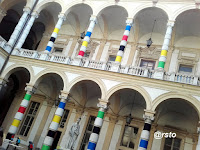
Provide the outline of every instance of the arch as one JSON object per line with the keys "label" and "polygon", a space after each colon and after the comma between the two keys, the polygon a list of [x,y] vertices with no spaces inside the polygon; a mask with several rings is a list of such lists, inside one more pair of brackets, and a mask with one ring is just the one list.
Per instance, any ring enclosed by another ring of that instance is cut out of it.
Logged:
{"label": "arch", "polygon": [[45,75],[50,74],[55,74],[59,76],[60,76],[61,80],[62,78],[63,84],[63,91],[66,91],[68,83],[68,81],[64,73],[59,71],[46,69],[46,70],[43,71],[37,74],[32,81],[31,84],[37,87],[40,82],[43,78],[41,78]]}
{"label": "arch", "polygon": [[43,1],[36,6],[35,11],[39,13],[46,7],[51,3],[58,3],[56,4],[60,5],[61,9],[61,13],[63,9],[64,4],[63,6],[64,2],[63,0],[45,0]]}
{"label": "arch", "polygon": [[120,4],[116,5],[115,2],[111,2],[107,3],[104,3],[106,4],[99,6],[101,7],[97,7],[99,8],[95,10],[93,14],[97,16],[99,16],[101,12],[105,9],[109,7],[114,6],[121,8],[123,8],[126,12],[128,16],[127,17],[131,16],[130,15],[128,11],[125,6],[124,6]]}
{"label": "arch", "polygon": [[68,7],[63,8],[63,11],[61,12],[66,14],[67,17],[67,15],[71,10],[74,6],[79,5],[85,5],[89,6],[92,11],[92,15],[94,11],[93,10],[92,5],[90,1],[86,1],[82,2],[84,1],[80,1],[76,2],[78,1],[74,1],[70,3],[66,6]]}
{"label": "arch", "polygon": [[143,97],[146,103],[146,108],[147,110],[151,110],[152,105],[150,96],[149,95],[142,87],[135,85],[128,85],[124,84],[120,84],[116,86],[115,86],[109,90],[108,91],[106,97],[106,99],[108,99],[117,91],[124,89],[131,89],[136,91],[140,93]]}
{"label": "arch", "polygon": [[174,12],[172,20],[176,20],[178,16],[184,12],[192,9],[196,9],[196,6],[194,5],[188,5],[183,7],[182,7]]}
{"label": "arch", "polygon": [[6,11],[15,5],[19,3],[24,2],[26,3],[25,6],[28,6],[28,1],[32,1],[30,0],[13,0],[7,1],[9,0],[5,0],[1,3],[1,7]]}
{"label": "arch", "polygon": [[29,73],[30,77],[30,81],[29,82],[31,82],[31,79],[32,81],[34,75],[33,74],[33,70],[30,66],[23,64],[14,64],[10,66],[4,70],[1,76],[2,78],[7,79],[8,79],[10,75],[16,71],[20,70],[20,68],[22,68],[26,69]]}
{"label": "arch", "polygon": [[197,112],[199,116],[200,119],[200,105],[198,101],[198,100],[191,96],[182,94],[181,92],[181,94],[179,93],[170,92],[162,95],[161,95],[154,100],[152,104],[152,109],[154,112],[159,105],[160,104],[166,100],[173,98],[179,98],[184,100],[192,105]]}
{"label": "arch", "polygon": [[105,89],[106,89],[102,81],[99,79],[92,77],[85,77],[82,76],[78,77],[71,81],[69,85],[68,90],[69,92],[73,87],[73,86],[79,82],[86,80],[95,82],[100,88],[101,92],[101,99],[103,99],[108,100],[106,99],[105,98],[105,92],[106,94]]}
{"label": "arch", "polygon": [[[155,7],[152,7],[152,4],[151,3],[147,3],[149,4],[142,5],[133,10],[131,14],[130,18],[135,18],[137,15],[139,13],[143,10],[149,8],[153,8]],[[155,8],[156,8],[158,8],[164,12],[165,12],[165,13],[167,16],[170,21],[172,17],[171,18],[172,15],[170,14],[172,14],[170,10],[171,9],[163,5],[157,4]]]}

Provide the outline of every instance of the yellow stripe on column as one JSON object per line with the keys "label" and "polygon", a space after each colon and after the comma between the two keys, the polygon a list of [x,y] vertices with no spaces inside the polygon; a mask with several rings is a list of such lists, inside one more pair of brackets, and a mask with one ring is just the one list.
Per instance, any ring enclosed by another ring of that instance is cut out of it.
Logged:
{"label": "yellow stripe on column", "polygon": [[57,28],[55,28],[53,32],[57,33],[58,35],[59,29]]}
{"label": "yellow stripe on column", "polygon": [[83,41],[82,45],[86,47],[88,46],[88,42],[87,41]]}
{"label": "yellow stripe on column", "polygon": [[167,56],[167,50],[162,50],[161,52],[161,56]]}
{"label": "yellow stripe on column", "polygon": [[115,61],[120,62],[121,62],[122,57],[121,56],[117,56],[115,60]]}
{"label": "yellow stripe on column", "polygon": [[60,122],[61,118],[60,116],[55,115],[52,121],[58,123]]}
{"label": "yellow stripe on column", "polygon": [[14,119],[12,123],[13,126],[18,127],[20,123],[20,120]]}

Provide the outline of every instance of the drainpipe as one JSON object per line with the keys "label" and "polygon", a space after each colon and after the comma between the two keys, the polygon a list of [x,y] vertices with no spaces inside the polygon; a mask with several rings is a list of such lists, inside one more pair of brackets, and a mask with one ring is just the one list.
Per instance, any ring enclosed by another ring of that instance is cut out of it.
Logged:
{"label": "drainpipe", "polygon": [[39,0],[36,0],[32,8],[31,9],[31,10],[27,17],[26,21],[23,26],[19,33],[19,34],[15,42],[12,47],[10,52],[6,58],[6,59],[0,71],[0,77],[5,68],[9,60],[10,56],[11,55],[13,51],[21,36],[23,32],[23,31],[27,25],[27,24],[29,21],[31,17],[32,13],[36,6]]}

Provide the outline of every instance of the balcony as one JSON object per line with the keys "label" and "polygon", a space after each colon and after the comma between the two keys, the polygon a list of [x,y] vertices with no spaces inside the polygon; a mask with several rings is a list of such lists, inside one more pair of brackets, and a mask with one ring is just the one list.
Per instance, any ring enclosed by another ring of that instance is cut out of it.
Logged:
{"label": "balcony", "polygon": [[[52,62],[64,64],[69,65],[74,65],[76,66],[88,68],[102,70],[107,71],[114,72],[136,76],[138,76],[148,78],[155,78],[155,71],[144,68],[132,66],[126,66],[118,65],[117,67],[119,68],[113,70],[117,65],[113,62],[105,62],[89,60],[85,58],[80,58],[82,59],[75,58],[73,59],[67,56],[60,55],[52,53],[46,53],[23,49],[19,50],[14,49],[12,55],[23,57],[26,57],[31,59],[35,59]],[[175,73],[163,72],[163,77],[160,79],[163,80],[168,81],[181,83],[193,85],[198,85],[199,87],[199,77],[192,75],[186,75],[178,73]]]}

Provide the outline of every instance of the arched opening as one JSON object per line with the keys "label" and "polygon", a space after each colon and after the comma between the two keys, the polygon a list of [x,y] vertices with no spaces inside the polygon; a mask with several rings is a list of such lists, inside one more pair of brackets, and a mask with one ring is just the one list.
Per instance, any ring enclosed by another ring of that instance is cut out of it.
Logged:
{"label": "arched opening", "polygon": [[8,80],[8,82],[5,87],[1,89],[0,96],[0,127],[3,123],[3,127],[8,127],[7,122],[10,118],[10,114],[12,113],[13,109],[13,107],[15,107],[17,102],[19,99],[19,97],[23,97],[24,95],[24,88],[26,87],[26,83],[29,83],[30,79],[30,74],[28,70],[24,68],[15,68],[14,70],[10,70],[13,72],[9,75]]}
{"label": "arched opening", "polygon": [[126,89],[121,89],[112,94],[112,95],[109,99],[110,104],[108,112],[117,117],[119,123],[119,120],[123,121],[125,125],[123,130],[123,128],[122,127],[119,131],[122,135],[122,136],[120,140],[120,144],[118,145],[117,149],[127,148],[136,149],[139,143],[140,136],[139,134],[142,129],[143,125],[142,121],[143,119],[144,110],[146,107],[146,102],[143,96],[137,91],[133,89],[125,88]]}
{"label": "arched opening", "polygon": [[[163,143],[160,148],[163,149],[172,148],[176,149],[180,149],[187,146],[186,145],[187,145],[188,149],[192,149],[198,136],[196,131],[197,131],[198,124],[199,118],[197,111],[197,110],[194,105],[193,105],[189,102],[183,99],[179,98],[171,98],[162,102],[157,106],[156,111],[156,116],[154,121],[156,130],[161,132],[163,133],[167,133],[171,132],[176,134],[176,137],[170,138],[164,138],[160,141]],[[192,141],[187,144],[183,141]],[[154,146],[158,147],[157,146],[153,144],[153,148]]]}
{"label": "arched opening", "polygon": [[23,9],[26,4],[26,1],[21,1],[23,2],[20,2],[13,6],[7,10],[6,15],[2,20],[0,24],[0,34],[7,42],[10,38],[10,37],[12,34],[19,20],[23,13]]}
{"label": "arched opening", "polygon": [[44,51],[52,33],[54,29],[56,23],[58,19],[58,16],[61,11],[61,7],[60,4],[53,2],[49,2],[47,6],[47,3],[41,11],[38,18],[35,21],[22,47],[23,48],[27,49],[32,50]]}
{"label": "arched opening", "polygon": [[[75,103],[78,108],[79,109],[81,110],[80,115],[81,119],[80,124],[81,127],[83,127],[85,123],[85,121],[83,121],[88,119],[87,127],[84,132],[84,134],[83,136],[79,136],[77,140],[81,139],[82,142],[78,145],[78,144],[75,145],[75,149],[79,149],[82,150],[87,149],[88,141],[89,143],[89,138],[92,132],[92,128],[94,127],[94,121],[97,115],[98,109],[97,104],[99,103],[98,99],[101,98],[102,93],[100,88],[98,84],[96,82],[89,80],[84,80],[77,83],[71,88],[70,93],[70,98],[71,102]],[[80,132],[81,134],[81,129]]]}

